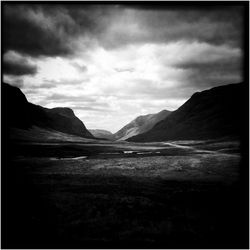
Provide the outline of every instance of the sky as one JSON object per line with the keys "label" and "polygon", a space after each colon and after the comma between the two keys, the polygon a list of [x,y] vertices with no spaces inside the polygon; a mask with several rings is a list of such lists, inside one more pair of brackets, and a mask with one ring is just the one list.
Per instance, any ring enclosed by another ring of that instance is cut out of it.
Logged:
{"label": "sky", "polygon": [[106,129],[114,133],[139,115],[159,112],[164,109],[171,111],[175,110],[191,97],[194,92],[205,90],[216,86],[239,82],[243,80],[242,69],[244,27],[243,6],[185,6],[137,4],[11,4],[2,4],[3,12],[3,80],[11,85],[19,87],[26,96],[29,102],[49,108],[58,107],[71,107],[88,129]]}

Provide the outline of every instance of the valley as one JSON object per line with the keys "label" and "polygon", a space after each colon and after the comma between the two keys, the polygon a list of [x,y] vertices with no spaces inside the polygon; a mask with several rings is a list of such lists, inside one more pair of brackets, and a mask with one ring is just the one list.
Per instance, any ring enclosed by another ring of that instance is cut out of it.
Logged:
{"label": "valley", "polygon": [[[6,171],[6,184],[8,188],[8,195],[15,200],[8,198],[7,217],[6,224],[10,227],[16,225],[11,231],[18,240],[14,243],[10,238],[8,244],[14,248],[18,245],[25,247],[33,247],[37,241],[43,239],[41,245],[45,248],[51,248],[55,247],[64,248],[68,246],[76,248],[89,247],[99,248],[108,247],[145,247],[149,248],[160,247],[200,247],[205,243],[211,247],[227,247],[239,244],[238,239],[244,239],[243,229],[238,226],[244,224],[241,215],[242,208],[240,176],[241,157],[239,141],[234,139],[179,141],[174,141],[147,143],[115,142],[83,138],[50,131],[49,137],[45,138],[45,133],[40,137],[40,141],[31,135],[25,139],[22,134],[23,138],[16,141],[11,140],[11,152],[7,159],[9,167]],[[230,213],[235,213],[235,218],[230,217]],[[229,218],[231,227],[227,227]],[[25,230],[21,227],[26,224]],[[182,241],[177,240],[181,237]]]}
{"label": "valley", "polygon": [[231,102],[232,96],[241,99],[244,84],[240,83],[214,88],[195,94],[177,110],[172,112],[165,110],[158,113],[138,117],[114,134],[104,130],[88,130],[80,119],[75,115],[73,110],[64,107],[48,109],[28,102],[22,92],[17,88],[3,83],[4,94],[3,122],[2,183],[4,189],[2,201],[5,205],[3,209],[4,240],[3,245],[9,248],[36,248],[38,241],[40,248],[204,248],[245,248],[248,241],[248,222],[245,217],[248,212],[248,160],[247,143],[244,136],[244,109],[238,112],[243,104],[241,100],[235,104]]}

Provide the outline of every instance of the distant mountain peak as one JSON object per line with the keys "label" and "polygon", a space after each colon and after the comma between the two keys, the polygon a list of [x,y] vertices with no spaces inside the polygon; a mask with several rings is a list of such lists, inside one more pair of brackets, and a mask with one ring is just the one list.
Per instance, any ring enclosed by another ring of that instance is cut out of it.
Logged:
{"label": "distant mountain peak", "polygon": [[26,129],[35,126],[48,129],[52,129],[61,132],[88,138],[93,138],[93,136],[86,128],[82,121],[77,117],[75,115],[72,109],[64,107],[59,107],[50,109],[37,105],[28,102],[25,96],[21,90],[8,84],[2,83],[1,88],[2,92],[3,106],[2,110],[5,121],[5,125],[9,127],[21,128]]}
{"label": "distant mountain peak", "polygon": [[[227,136],[238,136],[240,135],[242,119],[242,111],[244,108],[243,100],[244,92],[244,86],[248,86],[241,83],[237,84],[223,85],[199,92],[194,93],[189,100],[188,100],[179,108],[164,119],[156,124],[153,128],[146,132],[129,138],[128,141],[143,142],[155,141],[176,140],[201,139],[210,139]],[[246,87],[246,92],[248,91]]]}
{"label": "distant mountain peak", "polygon": [[113,134],[109,131],[102,129],[89,129],[89,130],[94,137],[103,139],[114,140],[115,138]]}
{"label": "distant mountain peak", "polygon": [[166,117],[172,112],[167,110],[163,110],[155,114],[151,114],[143,115],[139,116],[132,121],[117,132],[115,134],[115,138],[118,140],[125,140],[131,137],[145,132],[149,130],[158,122],[166,118]]}

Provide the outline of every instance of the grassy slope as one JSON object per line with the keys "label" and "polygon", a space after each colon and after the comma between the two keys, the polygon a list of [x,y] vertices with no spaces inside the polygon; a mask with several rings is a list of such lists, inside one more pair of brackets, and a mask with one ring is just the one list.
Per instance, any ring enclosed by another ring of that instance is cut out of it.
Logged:
{"label": "grassy slope", "polygon": [[247,85],[242,83],[240,84],[232,84],[218,87],[208,90],[196,93],[185,103],[177,110],[173,112],[165,119],[155,125],[152,129],[145,133],[129,138],[128,141],[142,142],[155,141],[175,140],[210,139],[227,136],[241,136],[244,120],[248,114],[247,108],[248,104],[243,102],[246,100],[243,98],[245,94],[244,92]]}
{"label": "grassy slope", "polygon": [[[7,160],[8,169],[5,177],[8,196],[4,197],[7,205],[3,224],[7,233],[3,239],[4,246],[12,248],[24,247],[57,248],[124,248],[128,247],[153,248],[157,247],[166,248],[232,248],[245,248],[248,242],[246,234],[247,222],[246,218],[247,208],[243,200],[239,180],[239,165],[240,157],[236,150],[240,145],[236,142],[201,141],[188,143],[183,141],[178,144],[141,144],[89,142],[74,143],[70,142],[58,143],[17,144],[11,155]],[[124,154],[118,155],[112,154],[123,150],[152,151],[160,151],[160,155],[147,156]],[[71,159],[61,159],[57,157],[82,155],[84,152],[89,158],[77,160]],[[232,149],[234,153],[226,154],[220,149]],[[108,153],[103,156],[99,153]]]}

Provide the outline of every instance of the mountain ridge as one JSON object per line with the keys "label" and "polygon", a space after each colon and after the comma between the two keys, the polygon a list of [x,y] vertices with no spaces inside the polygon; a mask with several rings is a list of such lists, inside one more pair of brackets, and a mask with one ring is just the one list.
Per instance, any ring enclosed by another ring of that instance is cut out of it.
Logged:
{"label": "mountain ridge", "polygon": [[94,138],[92,134],[88,131],[82,121],[77,117],[75,115],[73,110],[69,108],[61,107],[53,108],[51,109],[30,103],[25,96],[22,91],[18,88],[6,83],[2,83],[1,87],[2,93],[3,112],[5,120],[5,124],[7,128],[12,127],[27,129],[36,126],[44,128],[50,128],[62,132],[87,138]]}
{"label": "mountain ridge", "polygon": [[98,138],[111,140],[115,140],[114,134],[107,130],[101,129],[89,129],[89,130],[94,137]]}
{"label": "mountain ridge", "polygon": [[168,140],[210,139],[218,137],[239,135],[240,131],[240,123],[242,120],[242,114],[240,114],[240,110],[244,107],[241,96],[243,95],[244,87],[243,89],[244,83],[235,83],[237,84],[232,84],[220,86],[194,93],[184,104],[175,111],[174,111],[166,118],[156,124],[152,129],[145,133],[129,138],[128,141],[139,142],[161,141]]}
{"label": "mountain ridge", "polygon": [[116,140],[125,140],[135,135],[137,135],[145,132],[152,128],[156,123],[165,118],[172,112],[167,110],[163,110],[159,112],[154,114],[152,114],[142,115],[137,117],[114,134]]}

